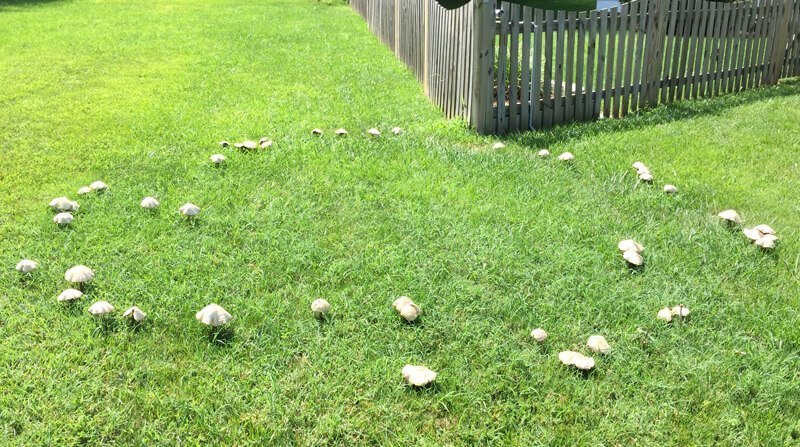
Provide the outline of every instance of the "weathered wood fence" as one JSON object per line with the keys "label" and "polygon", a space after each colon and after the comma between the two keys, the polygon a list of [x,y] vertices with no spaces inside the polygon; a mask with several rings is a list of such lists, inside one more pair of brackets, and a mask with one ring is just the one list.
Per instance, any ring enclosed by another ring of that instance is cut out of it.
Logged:
{"label": "weathered wood fence", "polygon": [[452,11],[443,10],[434,0],[351,0],[351,5],[365,17],[370,27],[412,70],[424,85],[425,92],[450,117],[463,116],[482,134],[547,128],[560,123],[624,116],[629,112],[661,103],[739,91],[777,82],[784,77],[800,76],[800,0],[760,0],[723,3],[700,0],[636,0],[608,10],[584,12],[545,11],[494,0],[473,0],[471,5]]}

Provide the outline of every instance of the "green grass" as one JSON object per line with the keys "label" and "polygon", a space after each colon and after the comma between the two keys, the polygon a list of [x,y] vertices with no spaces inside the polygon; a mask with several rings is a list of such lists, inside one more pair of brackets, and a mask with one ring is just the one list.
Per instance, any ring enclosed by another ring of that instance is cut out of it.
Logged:
{"label": "green grass", "polygon": [[[796,80],[733,96],[671,105],[624,119],[572,125],[508,137],[506,150],[489,151],[493,139],[475,136],[462,122],[444,122],[411,76],[347,8],[308,1],[73,1],[0,2],[0,266],[0,428],[3,445],[56,445],[791,445],[800,438],[800,201],[800,83]],[[726,207],[738,209],[748,225],[770,223],[783,238],[777,251],[767,255],[718,223],[715,214]],[[578,349],[594,333],[604,334],[615,350],[586,377],[559,365],[559,350]],[[57,229],[45,204],[99,178],[111,185],[108,194],[76,198],[82,204],[71,229]],[[138,332],[120,324],[103,333],[84,310],[101,298],[123,310],[134,303],[150,315]],[[96,280],[79,306],[67,309],[56,302],[66,268],[82,262],[95,269]],[[193,314],[212,301],[234,314],[233,336],[226,345],[210,343]],[[274,139],[274,149],[249,155],[224,148],[229,164],[216,170],[207,161],[220,141],[264,136]],[[424,363],[440,373],[436,386],[418,391],[403,386],[399,371],[405,363]],[[615,244],[628,236],[645,244],[645,269],[632,273],[623,264]],[[402,293],[413,297],[424,310],[419,324],[403,325],[389,304]],[[694,313],[688,324],[662,325],[654,318],[659,307],[685,303]],[[309,302],[322,295],[333,304],[331,319],[319,325],[310,314]],[[637,186],[630,163],[643,160],[655,173],[657,186]],[[577,154],[572,167],[534,156],[541,146]],[[195,226],[181,219],[175,210],[188,200],[204,209]],[[40,269],[25,281],[12,268],[22,257],[39,261]],[[162,208],[151,216],[137,206],[144,195],[158,196]],[[527,334],[539,325],[551,334],[546,346],[536,346]],[[677,184],[681,193],[670,198],[659,191],[664,182]],[[369,140],[361,132],[375,125],[386,134]],[[331,136],[339,125],[352,131],[346,140]],[[400,138],[387,134],[394,124],[407,129]],[[313,126],[329,131],[322,139],[308,135]]]}

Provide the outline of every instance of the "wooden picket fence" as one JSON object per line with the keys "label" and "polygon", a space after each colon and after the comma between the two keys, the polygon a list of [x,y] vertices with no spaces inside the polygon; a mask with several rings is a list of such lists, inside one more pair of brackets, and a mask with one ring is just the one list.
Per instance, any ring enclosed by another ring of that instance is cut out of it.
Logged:
{"label": "wooden picket fence", "polygon": [[775,83],[782,78],[800,75],[800,0],[760,0],[723,3],[701,0],[635,0],[612,9],[577,13],[546,11],[495,0],[473,0],[471,5],[450,12],[443,9],[433,0],[350,0],[353,7],[365,17],[371,30],[402,59],[422,82],[427,95],[444,110],[447,117],[464,116],[480,133],[503,133],[531,129],[544,129],[560,123],[622,117],[630,112],[668,102],[739,91]]}

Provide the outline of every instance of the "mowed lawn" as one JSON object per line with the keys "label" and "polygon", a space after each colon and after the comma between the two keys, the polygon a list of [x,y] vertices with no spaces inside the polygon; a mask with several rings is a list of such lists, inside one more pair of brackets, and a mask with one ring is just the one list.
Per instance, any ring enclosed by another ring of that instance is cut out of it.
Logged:
{"label": "mowed lawn", "polygon": [[[508,137],[505,150],[490,150],[493,139],[477,136],[461,122],[446,122],[423,95],[417,82],[347,7],[308,0],[36,1],[0,1],[0,444],[17,445],[658,445],[790,445],[800,443],[800,82],[793,80],[752,92],[668,106],[622,120],[609,120]],[[766,254],[717,220],[717,212],[737,208],[748,226],[769,223],[782,237],[777,250]],[[556,353],[569,348],[587,353],[586,338],[602,333],[614,348],[587,376],[559,364]],[[103,332],[85,310],[96,300],[109,300],[120,312],[135,303],[149,315],[139,331],[120,323]],[[194,312],[214,301],[233,313],[233,336],[226,344],[210,343]],[[96,279],[78,306],[62,306],[55,298],[65,288],[64,271],[78,263],[95,270]],[[435,386],[416,391],[404,385],[399,371],[405,363],[424,364],[440,373]],[[82,205],[70,229],[57,229],[46,203],[65,194]],[[629,271],[615,246],[627,237],[644,244],[645,268]],[[390,305],[399,295],[410,295],[424,310],[414,325],[403,323]],[[275,140],[272,149],[246,154],[216,143],[265,136]],[[686,304],[693,311],[689,322],[666,324],[655,319],[660,307]],[[534,156],[543,146],[577,155],[572,167]],[[332,302],[331,317],[320,325],[308,305],[319,296]],[[637,185],[631,162],[647,163],[657,180],[653,186]],[[111,186],[105,195],[78,196],[76,189],[100,178]],[[187,223],[176,211],[186,201],[204,210],[196,224]],[[25,257],[41,265],[29,278],[21,278],[13,266]],[[162,202],[155,214],[142,211],[138,201],[150,194]],[[537,326],[551,333],[545,345],[536,345],[528,333]],[[214,169],[207,158],[218,151],[229,157],[227,167]],[[362,132],[373,125],[385,132],[380,139],[367,138]],[[679,186],[675,197],[660,192],[664,182]],[[341,125],[352,133],[344,139],[331,135]],[[407,132],[395,138],[388,130],[397,124]],[[320,139],[309,135],[314,126],[327,130]]]}

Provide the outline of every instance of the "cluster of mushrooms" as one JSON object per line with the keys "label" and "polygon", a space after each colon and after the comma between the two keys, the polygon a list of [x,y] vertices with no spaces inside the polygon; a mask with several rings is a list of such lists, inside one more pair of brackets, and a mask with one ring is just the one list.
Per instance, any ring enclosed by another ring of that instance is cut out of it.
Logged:
{"label": "cluster of mushrooms", "polygon": [[690,310],[683,305],[677,305],[670,308],[666,307],[658,311],[657,315],[657,319],[668,323],[673,321],[673,317],[681,318],[679,319],[684,320],[688,318],[690,314]]}
{"label": "cluster of mushrooms", "polygon": [[[376,128],[371,128],[365,131],[366,134],[372,137],[377,137],[381,136],[380,130]],[[339,128],[334,131],[335,135],[342,137],[348,136],[349,132],[344,128]],[[322,136],[325,132],[319,128],[315,128],[310,132],[314,136]],[[403,133],[403,129],[395,126],[391,130],[392,134],[399,135]]]}
{"label": "cluster of mushrooms", "polygon": [[[650,170],[643,162],[637,161],[632,164],[633,169],[635,169],[637,174],[640,181],[647,183],[651,183],[655,180]],[[668,194],[673,194],[678,192],[677,187],[671,184],[666,184],[663,188],[664,192]]]}
{"label": "cluster of mushrooms", "polygon": [[[592,370],[595,366],[595,362],[594,358],[575,351],[568,350],[559,352],[558,358],[561,363],[567,366],[572,366],[579,370],[584,371]],[[588,338],[586,345],[593,353],[605,355],[611,353],[611,347],[604,337],[600,335],[593,335]],[[531,333],[531,337],[538,343],[544,343],[548,338],[547,332],[541,328],[536,328]]]}
{"label": "cluster of mushrooms", "polygon": [[618,242],[618,248],[622,253],[623,258],[631,267],[638,267],[642,265],[644,261],[641,254],[645,248],[633,239],[626,239]]}
{"label": "cluster of mushrooms", "polygon": [[[779,239],[775,231],[768,224],[761,224],[751,228],[745,228],[742,230],[745,237],[757,246],[766,250],[770,250],[775,248]],[[718,217],[731,226],[737,226],[741,224],[742,220],[739,214],[733,208],[719,212]]]}
{"label": "cluster of mushrooms", "polygon": [[[570,152],[563,152],[556,158],[560,161],[566,162],[570,162],[574,160],[575,156]],[[550,157],[551,153],[548,149],[540,149],[537,154],[540,158],[546,158]],[[492,149],[495,150],[502,149],[506,147],[505,143],[500,142],[496,142],[492,145]]]}

